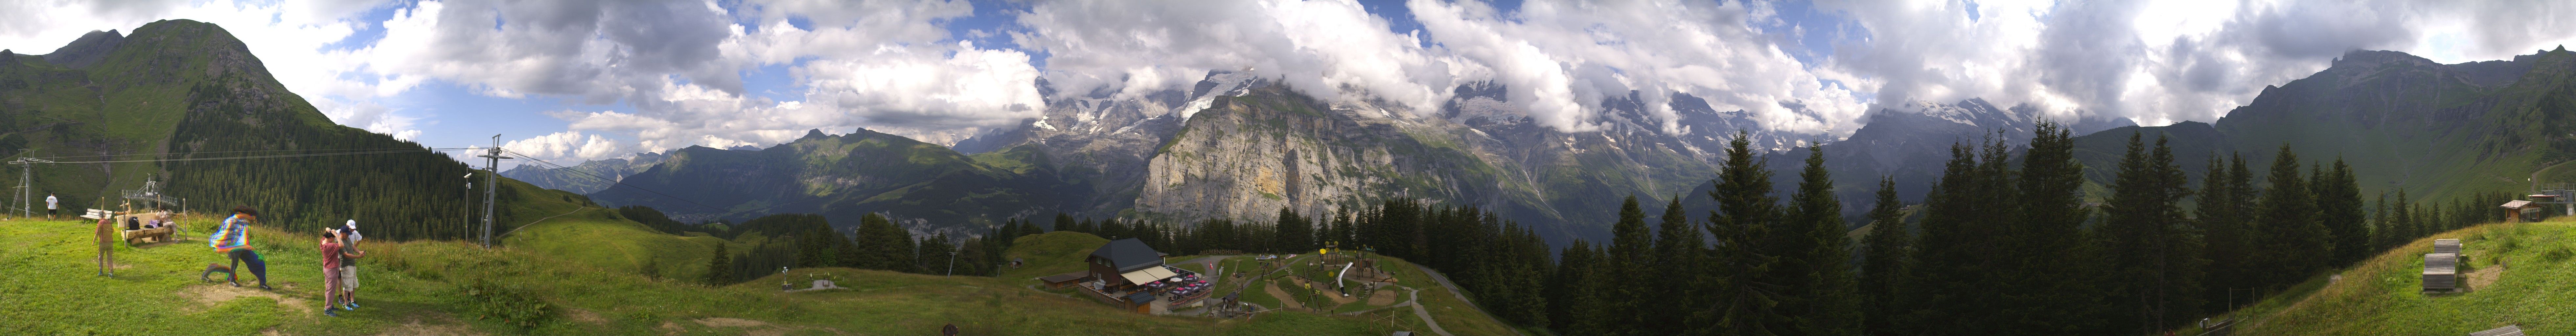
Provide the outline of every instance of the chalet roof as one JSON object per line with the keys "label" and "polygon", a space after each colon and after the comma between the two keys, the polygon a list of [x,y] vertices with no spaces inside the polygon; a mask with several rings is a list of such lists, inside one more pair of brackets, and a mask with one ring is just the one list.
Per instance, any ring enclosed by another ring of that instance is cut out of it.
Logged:
{"label": "chalet roof", "polygon": [[2520,209],[2533,203],[2531,201],[2521,200],[2512,200],[2499,206],[2503,208],[2514,209]]}
{"label": "chalet roof", "polygon": [[1162,264],[1161,253],[1154,250],[1136,238],[1128,238],[1111,241],[1096,249],[1090,256],[1108,260],[1111,266],[1121,273],[1131,272],[1151,266],[1158,266]]}

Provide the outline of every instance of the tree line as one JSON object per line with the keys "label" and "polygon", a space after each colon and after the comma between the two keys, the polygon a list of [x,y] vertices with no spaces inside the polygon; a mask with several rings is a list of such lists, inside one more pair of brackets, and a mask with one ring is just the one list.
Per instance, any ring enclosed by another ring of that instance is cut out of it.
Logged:
{"label": "tree line", "polygon": [[2133,134],[2101,204],[2084,205],[2072,139],[2061,125],[2043,124],[2015,170],[2009,147],[1990,138],[1983,146],[1954,145],[1942,178],[1921,205],[1910,211],[1897,202],[1892,182],[1884,181],[1869,217],[1873,224],[1861,247],[1859,288],[1864,334],[1879,335],[2022,334],[2156,334],[2256,300],[2256,293],[2273,293],[2430,234],[2501,219],[2502,213],[2484,208],[2511,195],[2482,194],[2439,205],[2421,206],[2408,202],[2401,189],[2392,203],[2385,194],[2375,206],[2364,203],[2352,168],[2344,162],[2303,162],[2284,144],[2259,178],[2241,153],[2211,159],[2198,188],[2174,161],[2176,155],[2161,137],[2150,147],[2139,134]]}
{"label": "tree line", "polygon": [[643,206],[626,206],[618,209],[620,216],[643,223],[648,227],[672,234],[702,233],[747,246],[738,250],[730,243],[718,245],[708,260],[708,271],[700,281],[710,285],[727,285],[761,278],[785,268],[842,267],[928,274],[995,275],[999,251],[1008,247],[989,243],[1000,240],[985,238],[1023,235],[1016,230],[1036,228],[1015,223],[997,228],[982,237],[956,238],[944,233],[917,238],[881,214],[864,214],[859,225],[846,233],[833,228],[823,215],[795,213],[763,216],[740,223],[711,222],[692,225],[676,222],[654,208]]}

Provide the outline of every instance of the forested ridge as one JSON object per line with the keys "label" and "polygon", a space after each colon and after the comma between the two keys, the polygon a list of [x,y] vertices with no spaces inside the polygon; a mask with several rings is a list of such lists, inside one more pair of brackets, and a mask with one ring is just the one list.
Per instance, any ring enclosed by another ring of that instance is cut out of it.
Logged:
{"label": "forested ridge", "polygon": [[[187,20],[161,20],[134,29],[130,37],[111,31],[92,32],[63,50],[42,57],[0,52],[0,154],[62,162],[32,166],[33,205],[49,193],[58,194],[68,215],[86,208],[121,208],[120,191],[139,189],[148,180],[156,180],[170,198],[185,200],[186,210],[221,217],[236,205],[259,209],[262,224],[299,232],[357,219],[372,239],[469,239],[480,235],[481,189],[466,190],[468,166],[421,144],[335,123],[303,98],[280,85],[241,41],[217,25]],[[588,199],[564,195],[534,196],[544,191],[505,180],[496,208],[497,231],[557,213],[525,214],[515,205],[532,197],[562,197],[551,201],[589,205]]]}

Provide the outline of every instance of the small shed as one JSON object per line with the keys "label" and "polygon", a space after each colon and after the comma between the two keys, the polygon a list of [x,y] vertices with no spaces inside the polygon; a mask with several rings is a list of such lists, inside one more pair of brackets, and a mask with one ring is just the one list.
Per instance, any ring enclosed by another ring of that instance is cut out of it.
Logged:
{"label": "small shed", "polygon": [[1087,279],[1088,272],[1084,271],[1073,272],[1037,278],[1047,285],[1049,289],[1060,289],[1073,286]]}
{"label": "small shed", "polygon": [[2459,256],[2455,253],[2433,253],[2425,255],[2424,268],[2422,275],[2422,287],[2424,292],[2453,292],[2458,290],[2457,261]]}
{"label": "small shed", "polygon": [[[2536,222],[2544,218],[2547,212],[2544,206],[2540,203],[2527,200],[2513,200],[2502,204],[2498,207],[2505,209],[2508,213],[2507,223],[2520,222]],[[2553,199],[2556,195],[2528,195],[2534,199],[2541,200]]]}
{"label": "small shed", "polygon": [[1139,313],[1155,313],[1158,307],[1154,307],[1159,298],[1152,293],[1144,291],[1139,291],[1125,296],[1126,304],[1133,310]]}

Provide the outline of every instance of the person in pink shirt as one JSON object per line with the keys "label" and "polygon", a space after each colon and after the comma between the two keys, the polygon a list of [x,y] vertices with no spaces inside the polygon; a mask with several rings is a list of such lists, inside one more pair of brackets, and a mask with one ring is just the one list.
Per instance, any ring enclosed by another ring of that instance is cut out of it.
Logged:
{"label": "person in pink shirt", "polygon": [[338,271],[347,258],[361,257],[345,250],[340,242],[340,233],[336,230],[326,229],[318,241],[319,245],[317,249],[322,255],[324,275],[325,315],[333,317],[340,316],[335,312],[341,309],[345,295],[341,295],[342,273]]}

